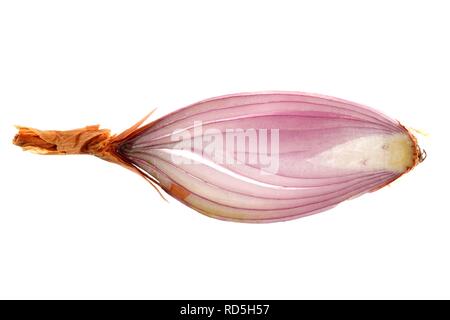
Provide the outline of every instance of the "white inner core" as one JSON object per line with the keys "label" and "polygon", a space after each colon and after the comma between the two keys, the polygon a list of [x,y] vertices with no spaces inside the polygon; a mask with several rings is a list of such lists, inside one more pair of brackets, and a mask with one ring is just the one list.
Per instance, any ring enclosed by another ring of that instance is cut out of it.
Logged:
{"label": "white inner core", "polygon": [[309,161],[317,165],[344,170],[361,171],[359,170],[375,171],[382,170],[401,173],[414,164],[414,154],[413,143],[410,137],[406,134],[395,134],[375,135],[358,138],[336,146],[313,157]]}

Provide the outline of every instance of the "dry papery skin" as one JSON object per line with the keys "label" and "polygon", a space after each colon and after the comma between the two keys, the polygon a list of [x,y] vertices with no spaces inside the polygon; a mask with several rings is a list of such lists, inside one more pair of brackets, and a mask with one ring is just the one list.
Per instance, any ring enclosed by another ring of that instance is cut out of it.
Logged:
{"label": "dry papery skin", "polygon": [[13,140],[13,144],[23,148],[23,150],[42,155],[66,155],[89,154],[100,158],[106,161],[118,164],[134,172],[143,177],[154,185],[156,181],[144,174],[139,170],[121,157],[117,152],[117,148],[120,143],[133,135],[138,133],[141,126],[153,112],[153,111],[131,127],[118,135],[111,135],[110,129],[100,129],[100,125],[92,125],[77,129],[60,131],[61,130],[40,130],[33,128],[17,126],[18,132]]}

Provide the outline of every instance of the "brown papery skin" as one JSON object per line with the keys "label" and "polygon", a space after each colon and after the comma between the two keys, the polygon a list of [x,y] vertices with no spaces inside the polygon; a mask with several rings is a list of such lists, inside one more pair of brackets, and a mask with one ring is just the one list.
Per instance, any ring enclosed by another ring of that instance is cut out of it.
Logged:
{"label": "brown papery skin", "polygon": [[[93,125],[78,129],[61,131],[55,130],[40,130],[28,127],[17,126],[18,132],[13,140],[13,144],[23,148],[23,150],[44,155],[65,155],[84,154],[93,155],[107,161],[118,164],[142,176],[154,186],[159,185],[158,181],[143,173],[120,156],[117,151],[118,147],[121,142],[134,136],[153,123],[140,127],[153,112],[152,110],[148,115],[131,127],[118,135],[111,135],[110,129],[100,129],[100,125]],[[162,196],[158,189],[158,193]]]}
{"label": "brown papery skin", "polygon": [[40,154],[51,155],[89,154],[94,155],[108,161],[117,162],[116,157],[112,155],[114,150],[113,143],[114,137],[110,135],[110,130],[106,129],[100,129],[98,125],[84,127],[83,128],[65,131],[49,130],[41,130],[25,127],[18,127],[19,131],[16,135],[13,141],[14,144],[23,148],[24,150]]}

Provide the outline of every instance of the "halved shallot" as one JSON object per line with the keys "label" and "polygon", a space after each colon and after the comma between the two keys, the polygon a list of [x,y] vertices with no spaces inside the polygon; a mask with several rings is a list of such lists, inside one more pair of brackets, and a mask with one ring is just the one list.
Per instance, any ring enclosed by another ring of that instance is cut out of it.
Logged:
{"label": "halved shallot", "polygon": [[146,125],[142,125],[145,119],[119,135],[111,135],[108,130],[94,126],[68,131],[42,131],[21,126],[13,142],[27,150],[43,154],[91,154],[123,166],[141,175],[151,183],[192,208],[211,217],[242,222],[269,222],[293,219],[326,210],[345,200],[376,190],[392,182],[421,162],[424,156],[413,134],[398,122],[372,109],[352,102],[325,96],[293,92],[267,92],[235,94],[204,100],[169,114]]}

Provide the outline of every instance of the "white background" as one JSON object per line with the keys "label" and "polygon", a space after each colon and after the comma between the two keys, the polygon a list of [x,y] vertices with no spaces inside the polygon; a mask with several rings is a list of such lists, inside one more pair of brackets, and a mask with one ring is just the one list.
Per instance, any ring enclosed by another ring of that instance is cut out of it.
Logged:
{"label": "white background", "polygon": [[[448,1],[89,1],[0,1],[0,298],[402,298],[450,298],[450,218],[448,181],[450,52],[449,37],[450,23]],[[430,157],[424,163],[389,187],[342,204],[333,210],[290,222],[262,225],[237,224],[207,218],[172,199],[166,204],[142,178],[120,167],[89,156],[41,156],[25,153],[11,144],[16,124],[45,129],[70,129],[98,123],[117,132],[125,129],[153,108],[158,107],[156,117],[202,99],[224,94],[260,90],[297,90],[327,94],[359,102],[376,108],[412,127],[426,131],[431,135],[422,142]]]}

